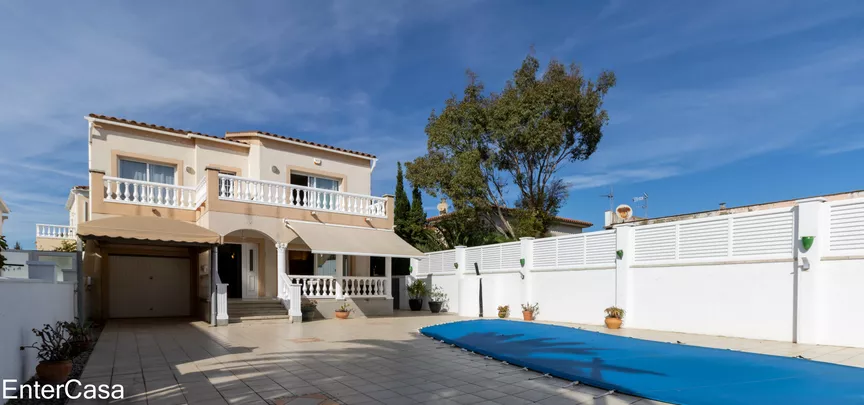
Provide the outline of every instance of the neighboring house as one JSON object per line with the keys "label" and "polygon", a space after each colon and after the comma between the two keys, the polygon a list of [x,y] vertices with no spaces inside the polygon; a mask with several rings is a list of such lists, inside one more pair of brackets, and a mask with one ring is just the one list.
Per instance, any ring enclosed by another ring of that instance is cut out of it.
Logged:
{"label": "neighboring house", "polygon": [[[319,313],[329,317],[342,299],[352,301],[358,315],[391,314],[394,306],[391,279],[392,257],[422,257],[421,253],[393,233],[393,196],[371,196],[371,175],[377,161],[374,155],[262,132],[229,132],[220,137],[100,115],[88,115],[89,185],[72,188],[67,204],[70,214],[70,225],[38,225],[37,245],[45,247],[54,241],[78,237],[84,241],[84,271],[88,286],[84,312],[96,319],[150,317],[193,316],[211,320],[211,297],[228,298],[228,312],[240,317],[286,315],[278,300],[288,301],[289,285],[299,285],[303,296],[319,300]],[[216,321],[226,322],[221,312]]]}
{"label": "neighboring house", "polygon": [[[589,222],[568,218],[555,216],[545,237],[558,236],[582,233],[583,229],[591,227],[593,224]],[[433,217],[427,218],[427,226],[434,228],[436,223],[454,214],[453,212],[449,213],[446,212],[447,206],[443,202],[438,205],[439,215]],[[511,208],[501,208],[504,212],[505,217],[509,220],[513,219],[512,212],[515,211]],[[496,215],[495,220],[497,226],[503,226],[501,220]]]}
{"label": "neighboring house", "polygon": [[705,218],[733,214],[752,212],[772,209],[793,207],[796,206],[796,202],[811,198],[821,198],[828,202],[835,201],[852,199],[864,197],[864,190],[859,190],[818,196],[792,199],[734,207],[727,207],[725,203],[720,203],[718,209],[714,210],[674,215],[662,217],[650,218],[633,217],[625,221],[620,219],[617,215],[613,215],[612,211],[605,211],[605,229],[611,229],[615,226],[623,224],[640,225],[644,225],[664,223],[690,219]]}
{"label": "neighboring house", "polygon": [[0,236],[4,235],[3,234],[3,224],[8,218],[8,214],[12,212],[11,211],[2,199],[1,197],[0,200]]}

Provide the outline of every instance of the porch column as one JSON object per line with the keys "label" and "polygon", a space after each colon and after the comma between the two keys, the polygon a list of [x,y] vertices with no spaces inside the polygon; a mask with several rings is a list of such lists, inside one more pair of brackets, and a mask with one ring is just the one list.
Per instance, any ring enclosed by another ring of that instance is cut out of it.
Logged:
{"label": "porch column", "polygon": [[335,279],[336,299],[344,299],[344,295],[342,281],[343,283],[344,261],[344,255],[338,254],[334,256],[336,256],[336,270]]}
{"label": "porch column", "polygon": [[386,280],[384,284],[385,292],[385,296],[389,299],[393,299],[392,286],[392,257],[388,256],[385,259],[385,278]]}
{"label": "porch column", "polygon": [[278,286],[277,297],[282,300],[287,299],[286,261],[285,252],[287,247],[287,243],[276,243],[277,253],[277,278]]}

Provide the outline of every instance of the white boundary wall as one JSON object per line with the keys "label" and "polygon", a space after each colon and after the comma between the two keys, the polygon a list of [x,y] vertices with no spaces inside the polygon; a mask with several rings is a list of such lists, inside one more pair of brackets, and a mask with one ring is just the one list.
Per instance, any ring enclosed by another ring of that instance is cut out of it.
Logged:
{"label": "white boundary wall", "polygon": [[36,342],[37,337],[32,333],[32,328],[40,329],[46,324],[52,324],[58,321],[73,321],[75,304],[74,295],[75,283],[24,279],[0,279],[0,379],[15,379],[21,384],[35,374],[35,368],[38,362],[36,349],[19,350],[20,346],[27,346]]}
{"label": "white boundary wall", "polygon": [[[465,316],[479,315],[478,288],[482,278],[484,317],[497,317],[497,305],[510,305],[511,317],[521,318],[521,303],[536,302],[541,306],[538,319],[602,325],[605,307],[616,305],[626,310],[625,327],[806,343],[864,347],[864,324],[852,320],[864,307],[864,199],[830,202],[818,198],[798,201],[796,207],[640,226],[620,226],[613,230],[541,239],[525,238],[516,242],[428,253],[427,259],[414,261],[415,275],[443,288],[449,297],[449,310]],[[815,241],[809,250],[803,248],[801,238],[812,235]],[[482,276],[476,276],[475,262]]]}

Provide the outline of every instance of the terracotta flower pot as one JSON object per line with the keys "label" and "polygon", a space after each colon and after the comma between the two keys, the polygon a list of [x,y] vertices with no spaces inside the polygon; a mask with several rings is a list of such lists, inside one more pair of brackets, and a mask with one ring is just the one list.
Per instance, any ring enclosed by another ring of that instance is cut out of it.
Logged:
{"label": "terracotta flower pot", "polygon": [[62,384],[66,382],[72,370],[73,365],[71,360],[67,360],[63,361],[43,361],[38,364],[36,368],[37,376],[40,382],[47,384]]}
{"label": "terracotta flower pot", "polygon": [[350,312],[344,311],[346,312],[335,311],[335,314],[336,318],[341,319],[347,319],[349,316]]}
{"label": "terracotta flower pot", "polygon": [[619,329],[622,323],[622,319],[608,317],[606,318],[605,319],[605,324],[607,328],[612,329]]}
{"label": "terracotta flower pot", "polygon": [[534,319],[534,315],[532,311],[523,311],[523,319],[527,321],[533,321]]}

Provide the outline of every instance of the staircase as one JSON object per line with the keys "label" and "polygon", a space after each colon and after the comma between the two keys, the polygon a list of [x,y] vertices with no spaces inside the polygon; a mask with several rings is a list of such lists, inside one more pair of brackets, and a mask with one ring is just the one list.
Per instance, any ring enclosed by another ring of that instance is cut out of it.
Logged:
{"label": "staircase", "polygon": [[254,300],[246,301],[233,299],[228,301],[228,308],[229,322],[240,322],[265,320],[290,319],[288,312],[279,300]]}

